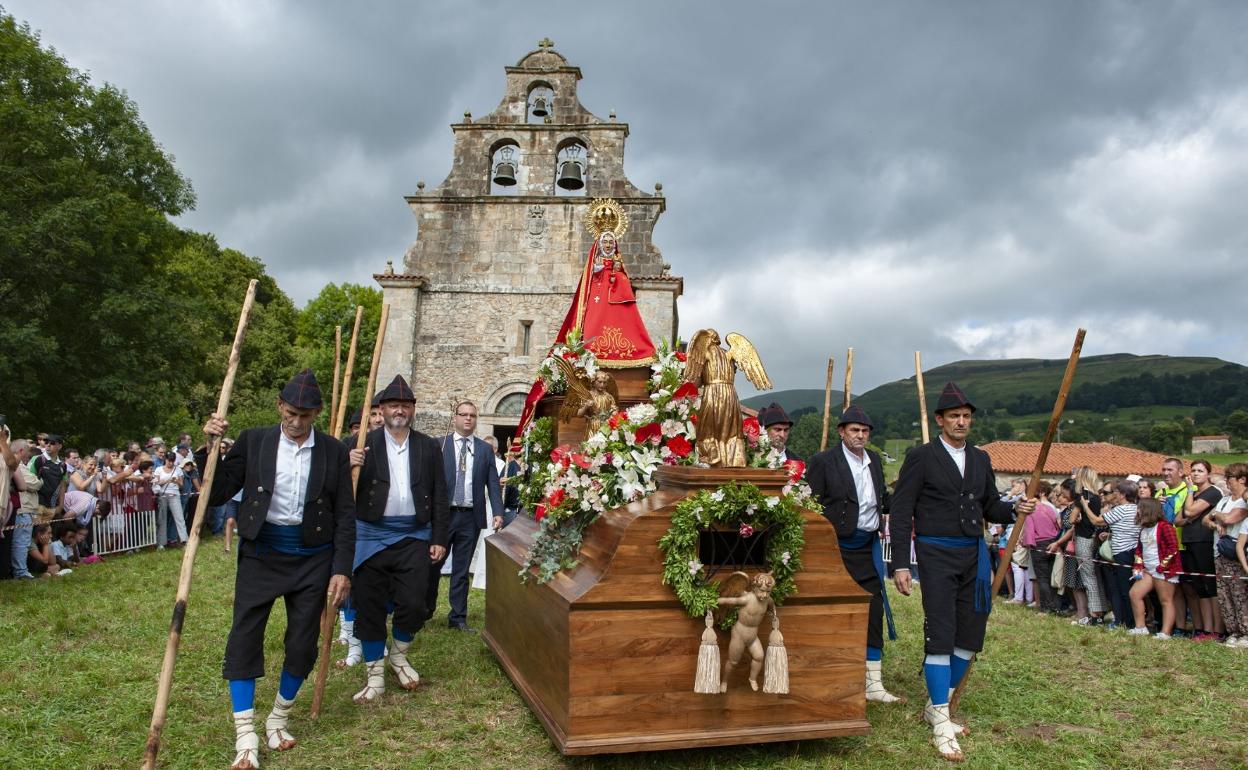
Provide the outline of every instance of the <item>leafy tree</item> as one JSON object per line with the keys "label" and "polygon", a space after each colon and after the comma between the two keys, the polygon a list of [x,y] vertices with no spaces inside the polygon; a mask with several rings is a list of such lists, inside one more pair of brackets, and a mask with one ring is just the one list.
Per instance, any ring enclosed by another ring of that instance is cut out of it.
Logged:
{"label": "leafy tree", "polygon": [[[329,414],[328,401],[333,388],[334,354],[334,326],[342,326],[342,340],[341,365],[345,367],[354,320],[356,305],[362,305],[364,309],[359,336],[347,415],[366,401],[365,391],[380,319],[382,292],[376,288],[350,283],[334,284],[330,283],[298,313],[296,325],[296,343],[301,361],[316,373],[327,401],[327,406],[321,420],[323,429],[329,430],[332,418]],[[388,380],[394,373],[379,372],[378,377]],[[378,383],[379,389],[387,383]]]}
{"label": "leafy tree", "polygon": [[1238,409],[1227,416],[1224,422],[1225,427],[1234,437],[1242,439],[1248,438],[1248,411],[1242,409]]}
{"label": "leafy tree", "polygon": [[1178,452],[1182,450],[1184,443],[1184,430],[1182,425],[1173,421],[1161,421],[1153,424],[1149,429],[1146,444],[1147,448],[1156,452]]}
{"label": "leafy tree", "polygon": [[[808,458],[819,451],[819,445],[822,432],[822,414],[808,413],[798,418],[790,432],[788,448],[795,453],[804,458]],[[837,439],[833,426],[829,425],[829,445]]]}

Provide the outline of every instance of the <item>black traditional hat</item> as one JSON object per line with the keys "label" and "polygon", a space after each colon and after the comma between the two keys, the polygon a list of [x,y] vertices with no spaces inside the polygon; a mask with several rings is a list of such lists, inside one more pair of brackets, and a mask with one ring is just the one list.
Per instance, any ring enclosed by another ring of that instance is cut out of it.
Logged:
{"label": "black traditional hat", "polygon": [[362,409],[357,408],[352,414],[348,422],[348,427],[359,427],[362,423]]}
{"label": "black traditional hat", "polygon": [[373,408],[379,407],[381,402],[384,391],[377,391],[374,395],[370,402],[370,409]]}
{"label": "black traditional hat", "polygon": [[864,425],[869,428],[874,428],[873,423],[864,409],[857,405],[852,405],[844,411],[838,423],[838,427],[851,423]]}
{"label": "black traditional hat", "polygon": [[389,385],[382,391],[378,395],[376,400],[379,404],[389,401],[415,402],[415,397],[413,392],[404,378],[400,375],[396,375]]}
{"label": "black traditional hat", "polygon": [[758,420],[762,427],[766,428],[772,425],[786,423],[792,426],[794,421],[787,414],[781,405],[776,402],[772,403],[760,410],[758,416]]}
{"label": "black traditional hat", "polygon": [[322,394],[314,374],[311,369],[305,369],[293,377],[283,388],[279,394],[279,398],[288,405],[297,409],[317,409],[323,407]]}
{"label": "black traditional hat", "polygon": [[941,393],[936,405],[934,412],[939,413],[946,410],[964,406],[969,407],[973,413],[977,409],[955,382],[948,382]]}

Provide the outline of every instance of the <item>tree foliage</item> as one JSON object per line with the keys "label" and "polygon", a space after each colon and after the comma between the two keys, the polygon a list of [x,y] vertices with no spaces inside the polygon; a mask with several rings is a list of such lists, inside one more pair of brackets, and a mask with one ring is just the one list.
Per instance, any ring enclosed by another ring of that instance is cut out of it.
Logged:
{"label": "tree foliage", "polygon": [[[366,401],[365,392],[381,313],[382,293],[376,288],[350,283],[335,284],[330,283],[300,311],[296,325],[296,341],[301,362],[315,371],[323,391],[327,405],[321,420],[323,430],[331,426],[328,403],[332,393],[334,365],[334,339],[336,326],[342,326],[341,365],[345,367],[357,304],[364,307],[351,383],[347,415]],[[387,383],[378,383],[379,389]],[[348,428],[344,419],[344,431]]]}

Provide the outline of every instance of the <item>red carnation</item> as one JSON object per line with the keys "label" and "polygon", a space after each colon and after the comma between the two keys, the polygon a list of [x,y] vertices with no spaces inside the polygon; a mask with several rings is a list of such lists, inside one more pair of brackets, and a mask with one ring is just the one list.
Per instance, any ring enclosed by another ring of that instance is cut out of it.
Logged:
{"label": "red carnation", "polygon": [[636,429],[635,436],[637,443],[644,443],[648,441],[658,442],[662,434],[661,424],[653,422]]}
{"label": "red carnation", "polygon": [[539,522],[545,517],[547,510],[545,505],[540,503],[536,505],[534,513],[535,520]]}
{"label": "red carnation", "polygon": [[570,350],[563,352],[562,357],[566,360],[573,361],[577,359],[577,354]]}
{"label": "red carnation", "polygon": [[616,429],[627,420],[627,413],[624,411],[618,411],[608,419],[608,426],[612,429]]}
{"label": "red carnation", "polygon": [[682,458],[688,456],[694,446],[684,436],[678,435],[668,440],[666,445],[674,456]]}
{"label": "red carnation", "polygon": [[583,469],[589,469],[591,465],[591,461],[586,455],[579,453],[572,453],[570,457],[572,461],[579,467]]}
{"label": "red carnation", "polygon": [[748,416],[743,419],[743,433],[751,439],[751,443],[759,437],[761,430],[760,425],[756,417]]}
{"label": "red carnation", "polygon": [[680,385],[673,394],[673,398],[692,398],[697,396],[699,392],[696,383],[686,381]]}
{"label": "red carnation", "polygon": [[565,490],[561,488],[558,488],[551,493],[547,498],[546,502],[551,508],[555,508],[562,504],[568,495]]}
{"label": "red carnation", "polygon": [[692,424],[696,425],[698,420],[698,415],[696,413],[689,415],[689,419]]}
{"label": "red carnation", "polygon": [[754,534],[754,530],[752,526],[748,524],[741,524],[739,528],[739,535],[742,537],[749,537]]}
{"label": "red carnation", "polygon": [[803,478],[806,466],[804,462],[800,460],[787,460],[784,465],[788,471],[790,481],[795,483]]}
{"label": "red carnation", "polygon": [[687,362],[687,354],[682,351],[676,351],[675,356],[679,361],[683,362]]}

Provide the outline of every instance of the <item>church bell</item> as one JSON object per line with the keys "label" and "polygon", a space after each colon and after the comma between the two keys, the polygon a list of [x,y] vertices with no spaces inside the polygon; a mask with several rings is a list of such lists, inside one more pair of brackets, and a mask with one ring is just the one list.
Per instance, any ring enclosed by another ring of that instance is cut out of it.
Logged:
{"label": "church bell", "polygon": [[550,114],[549,104],[546,98],[542,96],[539,96],[534,99],[531,110],[531,114],[536,117],[544,117]]}
{"label": "church bell", "polygon": [[513,151],[509,147],[503,149],[500,160],[495,166],[493,178],[493,182],[500,186],[513,186],[517,184],[516,175],[516,167],[512,157]]}
{"label": "church bell", "polygon": [[581,190],[584,186],[584,182],[581,168],[579,164],[571,161],[566,161],[561,166],[557,185],[561,188],[567,190]]}

